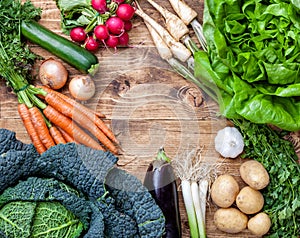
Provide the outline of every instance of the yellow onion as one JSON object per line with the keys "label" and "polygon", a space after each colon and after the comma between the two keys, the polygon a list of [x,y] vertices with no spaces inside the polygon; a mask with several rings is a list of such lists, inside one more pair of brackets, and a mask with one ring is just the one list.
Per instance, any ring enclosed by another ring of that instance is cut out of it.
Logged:
{"label": "yellow onion", "polygon": [[95,85],[93,79],[88,75],[74,75],[70,81],[69,86],[69,91],[70,93],[75,99],[83,101],[88,100],[94,96],[95,92]]}
{"label": "yellow onion", "polygon": [[61,62],[56,60],[52,58],[46,59],[48,60],[43,61],[39,68],[39,78],[41,81],[43,85],[47,85],[53,89],[59,89],[63,87],[66,83],[68,78],[68,72],[65,67]]}

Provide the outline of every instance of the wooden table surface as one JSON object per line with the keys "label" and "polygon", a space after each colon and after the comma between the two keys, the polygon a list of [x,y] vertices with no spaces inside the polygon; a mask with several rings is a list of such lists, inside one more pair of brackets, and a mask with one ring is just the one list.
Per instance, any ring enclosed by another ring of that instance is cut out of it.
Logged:
{"label": "wooden table surface", "polygon": [[[237,179],[241,187],[244,185],[239,176],[238,169],[243,159],[224,160],[214,151],[214,138],[218,130],[223,128],[228,123],[223,119],[215,117],[219,109],[215,103],[208,99],[203,100],[201,91],[195,86],[176,74],[165,61],[161,60],[155,48],[151,38],[141,18],[136,16],[133,20],[133,29],[129,32],[130,38],[130,47],[119,49],[115,52],[104,48],[99,50],[95,53],[100,63],[100,70],[94,77],[96,85],[96,95],[90,100],[85,102],[86,106],[106,114],[105,124],[109,125],[121,143],[123,152],[119,155],[119,166],[134,175],[143,180],[148,165],[155,156],[159,148],[163,146],[169,158],[175,158],[198,146],[203,147],[202,157],[208,162],[218,163],[218,169],[220,173],[228,172]],[[17,98],[1,80],[0,85],[0,127],[15,131],[19,139],[26,143],[31,143],[17,112]],[[62,34],[60,26],[60,14],[53,0],[32,0],[35,6],[42,8],[42,17],[40,23],[55,32],[69,38]],[[246,230],[241,233],[233,235],[227,234],[217,230],[213,222],[213,214],[216,209],[215,205],[211,201],[207,207],[207,218],[206,223],[207,237],[255,237]],[[183,237],[189,237],[189,228],[179,185],[180,207],[183,233]],[[185,1],[199,13],[198,18],[202,23],[203,0],[187,0]],[[142,6],[153,18],[162,20],[161,16],[145,1],[141,1]],[[46,59],[55,56],[35,45],[30,44],[32,50]],[[63,62],[71,76],[80,73]],[[160,1],[159,3],[172,11],[168,1]],[[36,75],[38,67],[41,62],[37,62],[33,74]],[[67,86],[61,91],[69,96]],[[192,38],[197,38],[192,34]]]}

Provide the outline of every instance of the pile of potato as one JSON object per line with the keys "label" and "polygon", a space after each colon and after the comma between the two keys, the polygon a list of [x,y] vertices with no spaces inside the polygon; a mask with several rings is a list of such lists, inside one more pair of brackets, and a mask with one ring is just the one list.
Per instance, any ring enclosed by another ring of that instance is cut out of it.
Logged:
{"label": "pile of potato", "polygon": [[214,216],[214,222],[218,229],[228,233],[238,233],[248,228],[251,233],[255,235],[261,236],[265,234],[269,231],[271,225],[271,221],[268,215],[262,211],[264,203],[264,198],[260,190],[266,187],[269,183],[269,175],[261,163],[254,160],[249,160],[240,165],[240,175],[242,179],[247,185],[241,189],[240,189],[239,185],[232,175],[228,174],[221,175],[213,182],[211,189],[211,197],[214,203],[219,207]]}

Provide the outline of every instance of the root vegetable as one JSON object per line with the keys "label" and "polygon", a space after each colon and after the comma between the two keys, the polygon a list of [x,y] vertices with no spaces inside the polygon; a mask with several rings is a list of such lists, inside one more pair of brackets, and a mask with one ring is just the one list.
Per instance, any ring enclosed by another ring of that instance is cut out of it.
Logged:
{"label": "root vegetable", "polygon": [[50,58],[42,62],[39,69],[39,78],[41,81],[43,85],[47,85],[53,89],[59,89],[63,87],[65,85],[68,78],[68,73],[66,69],[62,63],[52,58]]}
{"label": "root vegetable", "polygon": [[223,174],[225,175],[220,175],[214,182],[212,185],[211,190],[211,197],[214,203],[220,207],[225,208],[227,208],[231,206],[234,202],[239,192],[239,186],[237,182],[234,178],[234,177],[228,174]]}
{"label": "root vegetable", "polygon": [[248,229],[253,235],[262,236],[266,234],[269,230],[271,226],[271,220],[269,216],[266,213],[262,212],[255,215],[255,216],[249,219],[248,224]]}
{"label": "root vegetable", "polygon": [[260,190],[266,187],[269,183],[269,175],[267,171],[262,164],[255,160],[251,160],[244,162],[240,167],[240,173],[241,177],[244,181],[247,184],[254,189],[259,190]]}
{"label": "root vegetable", "polygon": [[89,36],[85,41],[84,45],[87,50],[90,51],[95,51],[99,48],[100,44],[99,43],[93,36]]}
{"label": "root vegetable", "polygon": [[91,99],[95,93],[95,86],[94,82],[89,75],[75,75],[71,80],[69,84],[69,89],[70,93],[74,98],[82,101]]}
{"label": "root vegetable", "polygon": [[113,16],[108,19],[107,20],[105,23],[109,32],[113,34],[118,35],[124,32],[124,21],[120,18],[116,16]]}
{"label": "root vegetable", "polygon": [[135,11],[135,10],[130,4],[124,3],[125,4],[120,4],[117,9],[116,11],[116,15],[124,21],[128,21],[131,20],[134,15]]}
{"label": "root vegetable", "polygon": [[242,231],[247,228],[248,217],[243,213],[237,209],[235,208],[220,208],[215,212],[214,217],[214,222],[217,228],[222,231],[229,233],[238,233]]}
{"label": "root vegetable", "polygon": [[254,189],[249,186],[245,186],[247,187],[242,188],[238,194],[236,198],[236,204],[237,206],[243,213],[248,214],[254,214],[258,212],[263,208],[264,202],[264,198],[261,192]]}
{"label": "root vegetable", "polygon": [[74,27],[70,32],[70,37],[73,41],[78,42],[84,42],[87,37],[87,35],[83,27]]}

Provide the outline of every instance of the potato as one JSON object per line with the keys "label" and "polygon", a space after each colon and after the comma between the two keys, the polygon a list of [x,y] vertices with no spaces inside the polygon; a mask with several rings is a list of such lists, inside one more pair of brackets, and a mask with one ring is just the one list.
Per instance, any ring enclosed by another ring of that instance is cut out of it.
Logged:
{"label": "potato", "polygon": [[241,177],[246,184],[253,188],[257,190],[260,190],[266,187],[269,183],[269,175],[267,171],[262,164],[257,161],[253,160],[251,160],[244,162],[240,167],[240,173]]}
{"label": "potato", "polygon": [[260,211],[262,208],[264,204],[264,198],[261,192],[250,187],[251,186],[247,186],[243,188],[242,188],[238,194],[236,198],[236,204],[237,206],[243,213],[248,214],[254,214]]}
{"label": "potato", "polygon": [[248,229],[253,235],[262,236],[266,234],[269,230],[271,226],[271,220],[269,216],[265,213],[264,212],[260,212],[253,217],[249,219],[248,224]]}
{"label": "potato", "polygon": [[212,185],[211,190],[211,197],[214,203],[220,207],[225,208],[230,207],[234,202],[238,193],[239,193],[239,186],[236,180],[232,176],[228,174],[223,174],[225,175],[220,175],[214,182]]}
{"label": "potato", "polygon": [[237,209],[235,208],[229,207],[231,208],[220,208],[215,212],[214,217],[214,222],[217,228],[222,231],[229,233],[238,233],[242,231],[247,228],[248,217],[243,213]]}

